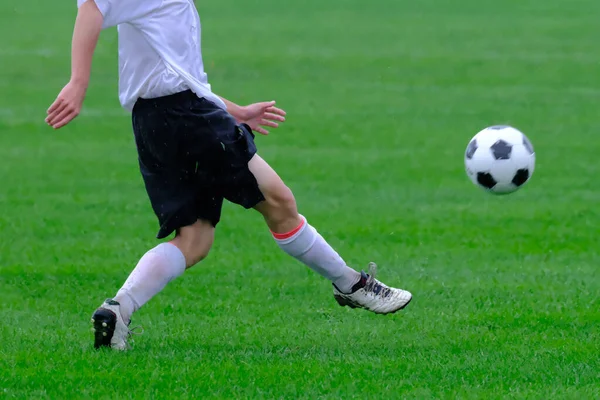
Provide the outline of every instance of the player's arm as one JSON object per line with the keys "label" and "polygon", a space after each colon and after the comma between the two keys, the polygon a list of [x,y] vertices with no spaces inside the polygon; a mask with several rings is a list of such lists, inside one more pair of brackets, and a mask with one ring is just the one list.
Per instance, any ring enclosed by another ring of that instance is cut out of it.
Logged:
{"label": "player's arm", "polygon": [[75,24],[72,42],[71,59],[71,78],[69,82],[62,90],[47,112],[46,122],[55,129],[63,127],[79,115],[83,103],[90,78],[93,55],[102,29],[103,17],[94,0],[87,0],[79,9]]}
{"label": "player's arm", "polygon": [[240,106],[220,96],[219,96],[225,104],[229,113],[240,123],[245,123],[251,127],[255,131],[266,136],[269,132],[262,127],[271,127],[276,128],[279,126],[278,122],[284,122],[286,113],[284,110],[275,107],[275,101],[255,103],[245,106]]}

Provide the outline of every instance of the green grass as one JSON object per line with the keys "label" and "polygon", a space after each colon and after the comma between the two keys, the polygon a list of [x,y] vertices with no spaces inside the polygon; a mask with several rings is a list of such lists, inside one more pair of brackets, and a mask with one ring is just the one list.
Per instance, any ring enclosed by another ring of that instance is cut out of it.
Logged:
{"label": "green grass", "polygon": [[[133,319],[146,328],[128,354],[92,351],[89,317],[103,299],[114,294],[142,254],[155,244],[156,225],[138,171],[129,118],[117,102],[116,31],[104,31],[84,112],[72,126],[56,133],[43,125],[45,110],[69,76],[69,46],[75,2],[3,0],[0,5],[0,233],[0,297],[0,398],[104,399],[129,398],[361,398],[600,399],[600,288],[598,154],[600,147],[598,48],[600,3],[596,0],[418,1],[201,1],[205,63],[215,91],[240,103],[276,98],[290,116],[284,127],[258,142],[262,154],[294,190],[302,211],[351,265],[361,269],[370,259],[379,262],[381,280],[413,291],[415,300],[405,311],[387,318],[336,306],[328,283],[278,250],[258,214],[227,204],[212,255],[150,302]],[[537,169],[529,185],[512,196],[493,197],[471,185],[463,170],[463,153],[469,139],[483,126],[511,123],[527,133],[537,150]]]}

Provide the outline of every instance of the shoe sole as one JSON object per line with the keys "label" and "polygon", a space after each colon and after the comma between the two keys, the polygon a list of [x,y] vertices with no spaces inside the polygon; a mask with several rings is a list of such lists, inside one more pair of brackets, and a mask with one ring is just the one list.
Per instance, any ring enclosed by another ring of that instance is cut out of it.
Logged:
{"label": "shoe sole", "polygon": [[91,320],[93,325],[94,337],[94,348],[98,349],[102,347],[111,347],[111,341],[115,330],[117,318],[116,314],[109,310],[102,308],[98,308],[94,313]]}
{"label": "shoe sole", "polygon": [[[353,309],[360,308],[365,308],[361,306],[356,304],[341,296],[337,295],[334,294],[334,297],[338,304],[343,307],[343,306],[347,306]],[[402,310],[408,306],[412,300],[412,295],[411,297],[405,304],[398,308],[394,310],[384,313],[373,311],[367,309],[367,311],[370,311],[375,313],[378,314],[384,315],[389,314],[393,314],[401,310]]]}
{"label": "shoe sole", "polygon": [[338,304],[343,307],[346,306],[347,306],[354,309],[357,308],[361,308],[361,307],[341,296],[334,294],[334,297]]}

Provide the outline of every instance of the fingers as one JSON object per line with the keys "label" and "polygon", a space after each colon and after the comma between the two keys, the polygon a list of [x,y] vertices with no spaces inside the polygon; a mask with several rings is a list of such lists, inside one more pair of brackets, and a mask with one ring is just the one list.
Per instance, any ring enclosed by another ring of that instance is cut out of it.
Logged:
{"label": "fingers", "polygon": [[276,128],[280,127],[278,126],[280,125],[276,122],[265,119],[263,119],[260,121],[260,125],[262,126],[266,126]]}
{"label": "fingers", "polygon": [[[279,128],[279,122],[285,122],[285,111],[272,106],[266,108],[264,113],[260,119],[259,124],[260,126],[255,131],[264,135],[268,135],[268,131],[262,128],[263,127]],[[266,104],[270,104],[275,102],[264,103]]]}
{"label": "fingers", "polygon": [[276,101],[268,101],[270,102],[265,102],[259,103],[261,107],[265,110],[265,112],[271,113],[283,116],[287,115],[285,111],[279,108],[275,107]]}
{"label": "fingers", "polygon": [[64,106],[64,104],[61,98],[57,98],[47,111],[48,116],[49,115],[55,112],[59,107]]}
{"label": "fingers", "polygon": [[56,121],[56,117],[66,109],[67,105],[68,104],[61,99],[57,99],[51,106],[48,110],[48,115],[46,119],[46,122],[50,125],[54,125],[52,124]]}
{"label": "fingers", "polygon": [[71,113],[71,111],[68,107],[64,106],[56,111],[49,117],[48,124],[53,127],[59,122],[63,120],[65,117]]}
{"label": "fingers", "polygon": [[[287,113],[283,110],[273,106],[269,106],[265,111],[268,113],[277,114],[275,115],[285,116],[286,114]],[[274,102],[273,103],[274,105]]]}
{"label": "fingers", "polygon": [[55,129],[59,129],[66,125],[79,115],[78,114],[77,112],[71,111],[61,119],[58,120],[52,127]]}
{"label": "fingers", "polygon": [[268,102],[262,102],[257,104],[259,104],[261,108],[266,109],[275,105],[277,103],[274,101],[270,101]]}
{"label": "fingers", "polygon": [[263,135],[268,135],[269,133],[270,132],[265,129],[261,127],[257,127],[256,129],[253,129],[257,132]]}
{"label": "fingers", "polygon": [[268,112],[266,112],[263,116],[264,119],[269,120],[283,122],[285,121],[285,117],[284,116]]}
{"label": "fingers", "polygon": [[78,108],[63,101],[58,108],[57,106],[54,111],[47,117],[46,122],[55,129],[58,129],[64,126],[74,119],[79,113]]}

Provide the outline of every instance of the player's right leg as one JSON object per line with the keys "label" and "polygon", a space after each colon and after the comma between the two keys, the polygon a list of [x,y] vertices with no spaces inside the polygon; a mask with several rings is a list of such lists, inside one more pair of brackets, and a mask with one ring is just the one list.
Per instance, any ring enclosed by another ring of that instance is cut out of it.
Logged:
{"label": "player's right leg", "polygon": [[[213,110],[205,114],[210,121],[211,130],[218,140],[223,153],[222,168],[218,177],[220,191],[225,199],[248,208],[254,208],[262,214],[276,241],[281,249],[331,281],[334,287],[334,295],[339,304],[354,307],[361,307],[377,313],[390,313],[404,308],[413,296],[405,290],[388,287],[376,279],[373,274],[360,273],[349,267],[333,248],[325,240],[298,212],[293,194],[271,167],[257,154],[253,135],[249,127],[244,125],[238,126],[235,120],[225,112],[213,106]],[[210,105],[204,100],[204,105],[210,109]]]}
{"label": "player's right leg", "polygon": [[332,282],[333,286],[334,296],[340,305],[355,308],[363,308],[376,313],[385,314],[392,313],[404,308],[412,300],[412,295],[408,291],[387,286],[375,278],[376,268],[374,263],[369,264],[369,274],[364,272],[360,273],[349,267],[346,263],[318,232],[298,212],[293,194],[276,173],[260,156],[254,155],[248,166],[256,179],[265,199],[255,207],[264,217],[276,241],[282,250],[311,268]]}

